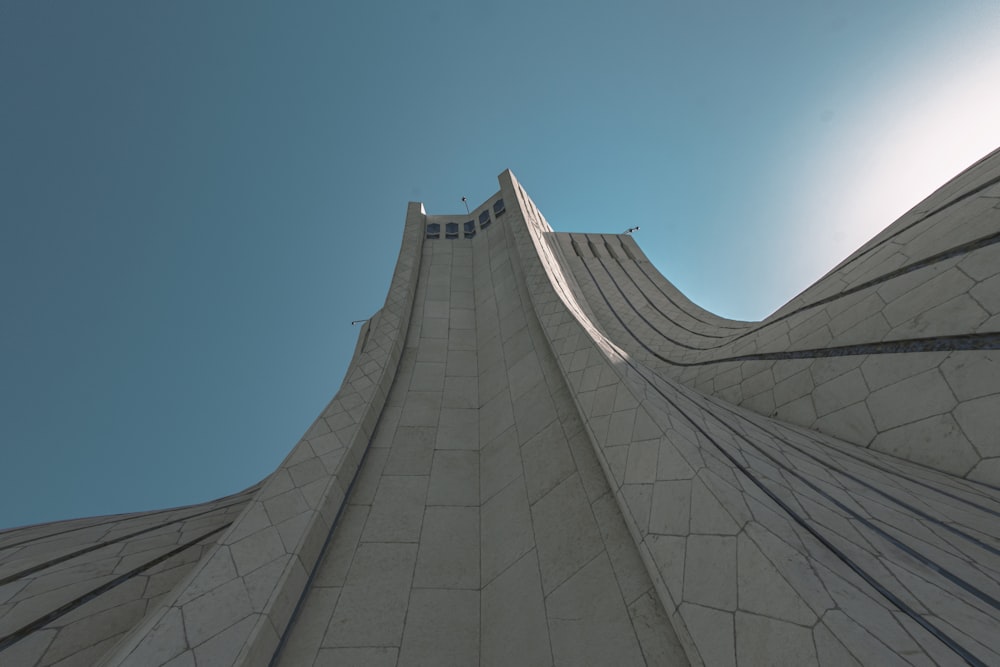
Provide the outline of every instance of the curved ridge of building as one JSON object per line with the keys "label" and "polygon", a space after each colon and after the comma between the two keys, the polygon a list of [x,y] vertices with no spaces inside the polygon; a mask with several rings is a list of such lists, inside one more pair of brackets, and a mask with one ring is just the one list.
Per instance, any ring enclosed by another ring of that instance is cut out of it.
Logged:
{"label": "curved ridge of building", "polygon": [[[762,323],[725,320],[692,304],[653,267],[630,235],[555,233],[509,170],[499,176],[500,190],[469,215],[429,216],[417,202],[408,206],[401,250],[385,304],[363,327],[342,387],[274,474],[244,494],[195,508],[50,524],[0,534],[0,664],[133,666],[296,665],[896,665],[1000,663],[1000,368],[1000,154],[996,151],[963,172]],[[89,599],[85,594],[134,571],[131,577]],[[165,555],[158,565],[174,579],[137,567]],[[46,616],[68,601],[78,605],[49,623]]]}
{"label": "curved ridge of building", "polygon": [[147,614],[157,609],[168,592],[178,585],[212,547],[222,531],[232,523],[258,489],[253,487],[242,492],[203,504],[156,511],[61,521],[0,531],[0,665],[92,665]]}
{"label": "curved ridge of building", "polygon": [[688,302],[651,264],[629,235],[556,234],[573,274],[601,325],[626,350],[662,375],[751,410],[936,469],[995,485],[1000,484],[1000,445],[983,418],[1000,391],[1000,369],[995,356],[1000,330],[997,304],[1000,282],[994,269],[1000,261],[1000,228],[997,217],[999,167],[995,152],[955,178],[770,317],[755,323],[722,321]]}

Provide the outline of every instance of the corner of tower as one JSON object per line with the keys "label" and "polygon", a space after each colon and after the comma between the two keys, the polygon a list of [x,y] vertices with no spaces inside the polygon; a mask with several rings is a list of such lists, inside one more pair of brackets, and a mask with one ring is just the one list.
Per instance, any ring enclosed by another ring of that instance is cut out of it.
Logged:
{"label": "corner of tower", "polygon": [[526,194],[511,170],[507,168],[497,176],[500,187],[500,193],[506,192],[515,199],[519,189],[521,194],[526,196]]}
{"label": "corner of tower", "polygon": [[507,168],[497,176],[498,180],[502,188],[505,183],[513,184],[518,182],[511,169]]}

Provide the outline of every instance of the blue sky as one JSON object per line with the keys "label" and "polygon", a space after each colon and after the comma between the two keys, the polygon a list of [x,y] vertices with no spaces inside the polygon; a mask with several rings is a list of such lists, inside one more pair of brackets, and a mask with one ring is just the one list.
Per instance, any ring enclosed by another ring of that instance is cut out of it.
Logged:
{"label": "blue sky", "polygon": [[53,3],[31,0],[0,5],[0,527],[200,502],[240,490],[271,472],[337,390],[358,334],[349,321],[371,315],[383,301],[397,253],[407,201],[422,200],[430,214],[462,212],[461,196],[477,204],[497,190],[496,174],[510,167],[557,231],[616,232],[639,224],[637,239],[660,270],[699,303],[730,318],[761,319],[807,286],[859,245],[971,162],[1000,145],[1000,6],[994,1],[965,1],[577,2],[117,2]]}

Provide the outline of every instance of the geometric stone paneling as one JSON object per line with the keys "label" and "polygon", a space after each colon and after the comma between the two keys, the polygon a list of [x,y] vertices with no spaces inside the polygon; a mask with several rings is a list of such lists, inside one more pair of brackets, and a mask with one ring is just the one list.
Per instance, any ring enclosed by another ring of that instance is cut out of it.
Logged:
{"label": "geometric stone paneling", "polygon": [[631,236],[555,233],[509,170],[499,176],[500,190],[469,215],[431,216],[411,202],[386,304],[363,327],[342,387],[274,474],[245,493],[189,508],[27,527],[0,533],[0,662],[23,665],[469,665],[633,664],[782,665],[1000,664],[1000,449],[995,436],[1000,429],[1000,152],[967,169],[762,323],[725,320],[696,306],[654,269]]}
{"label": "geometric stone paneling", "polygon": [[[952,304],[956,289],[972,284],[948,273],[947,258],[933,260],[933,244],[922,241],[923,254],[889,261],[889,275],[881,277],[869,258],[880,253],[873,245],[854,255],[866,268],[862,277],[836,282],[840,290],[810,289],[815,301],[799,299],[761,324],[724,321],[692,305],[648,266],[631,237],[554,234],[519,185],[505,173],[526,225],[514,225],[529,293],[602,466],[662,602],[691,661],[709,664],[909,664],[913,662],[991,664],[1000,660],[1000,639],[988,630],[1000,623],[1000,607],[988,603],[1000,593],[1000,493],[966,480],[992,461],[990,412],[998,381],[978,371],[974,357],[991,364],[995,351],[933,346],[884,353],[876,346],[827,357],[823,351],[874,320],[882,304],[897,304],[891,315],[893,327],[922,317],[913,304]],[[646,417],[640,436],[621,436],[635,403]],[[962,243],[983,231],[981,216],[966,236],[937,238]],[[989,248],[974,243],[951,259]],[[715,361],[728,356],[748,359],[737,365]],[[873,343],[883,343],[888,329],[880,325]],[[994,186],[979,176],[979,193]],[[947,322],[973,322],[958,318],[949,310]],[[864,293],[881,285],[878,298]],[[895,236],[905,238],[905,223]]]}
{"label": "geometric stone paneling", "polygon": [[[991,372],[1000,343],[1000,321],[997,316],[1000,288],[1000,185],[996,178],[997,154],[977,163],[912,210],[787,305],[759,323],[722,320],[688,301],[650,264],[631,236],[552,234],[578,291],[582,310],[625,351],[660,376],[678,380],[699,391],[755,411],[957,475],[1000,484],[993,467],[980,465],[994,456],[971,442],[969,433],[949,418],[923,421],[947,413],[974,397],[1000,394],[1000,372]],[[934,434],[916,443],[907,442],[924,427]]]}
{"label": "geometric stone paneling", "polygon": [[[102,663],[109,665],[150,665],[175,660],[211,661],[215,664],[267,664],[278,647],[294,609],[299,604],[335,521],[345,508],[345,497],[367,452],[399,366],[410,321],[426,218],[419,203],[409,206],[400,255],[385,304],[364,326],[341,389],[277,470],[263,484],[248,506],[221,538],[214,552],[197,564],[184,585],[171,591],[160,608],[126,636]],[[425,483],[403,481],[376,493],[375,515],[383,517],[381,530],[402,530],[414,522],[404,513],[400,516],[389,511],[425,489]],[[392,462],[381,459],[379,464],[409,470],[430,466],[425,435],[415,428],[407,440],[413,446]],[[389,418],[416,427],[421,425],[415,403],[413,410],[389,411]],[[431,388],[441,383],[434,368],[420,374],[417,381]],[[234,563],[229,571],[213,566],[220,559]],[[349,583],[342,594],[348,598],[355,594]],[[408,378],[415,376],[412,364],[406,368]],[[419,534],[408,534],[408,539],[415,542]]]}
{"label": "geometric stone paneling", "polygon": [[204,504],[161,511],[74,520],[8,530],[0,534],[0,663],[15,665],[48,665],[93,664],[149,613],[159,607],[165,595],[190,573],[219,537],[221,531],[232,523],[257,491],[256,486],[238,494]]}
{"label": "geometric stone paneling", "polygon": [[[347,499],[345,522],[338,525],[278,657],[278,665],[296,665],[342,658],[373,665],[383,658],[404,665],[645,664],[686,664],[686,659],[599,464],[525,290],[506,217],[470,241],[426,242],[421,250],[415,299],[400,368],[392,385],[360,478]],[[613,426],[625,444],[631,438],[636,404],[616,403],[613,395],[609,410],[631,408],[634,417]],[[633,459],[633,474],[642,477],[656,467],[654,443],[650,460]],[[377,656],[343,652],[376,648],[388,652]],[[430,216],[428,220],[446,226],[450,218]],[[399,420],[391,406],[401,407]]]}

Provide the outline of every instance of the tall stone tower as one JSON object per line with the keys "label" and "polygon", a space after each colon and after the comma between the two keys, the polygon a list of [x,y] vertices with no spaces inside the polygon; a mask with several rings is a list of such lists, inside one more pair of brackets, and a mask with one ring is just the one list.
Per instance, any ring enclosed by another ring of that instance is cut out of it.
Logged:
{"label": "tall stone tower", "polygon": [[1000,158],[996,152],[967,169],[762,323],[725,320],[692,304],[656,271],[630,236],[554,233],[510,171],[499,175],[500,190],[469,215],[429,216],[417,202],[408,206],[400,254],[384,306],[363,326],[343,387],[275,472],[244,493],[201,506],[35,526],[0,533],[0,665],[210,666],[375,665],[849,665],[1000,664]]}

